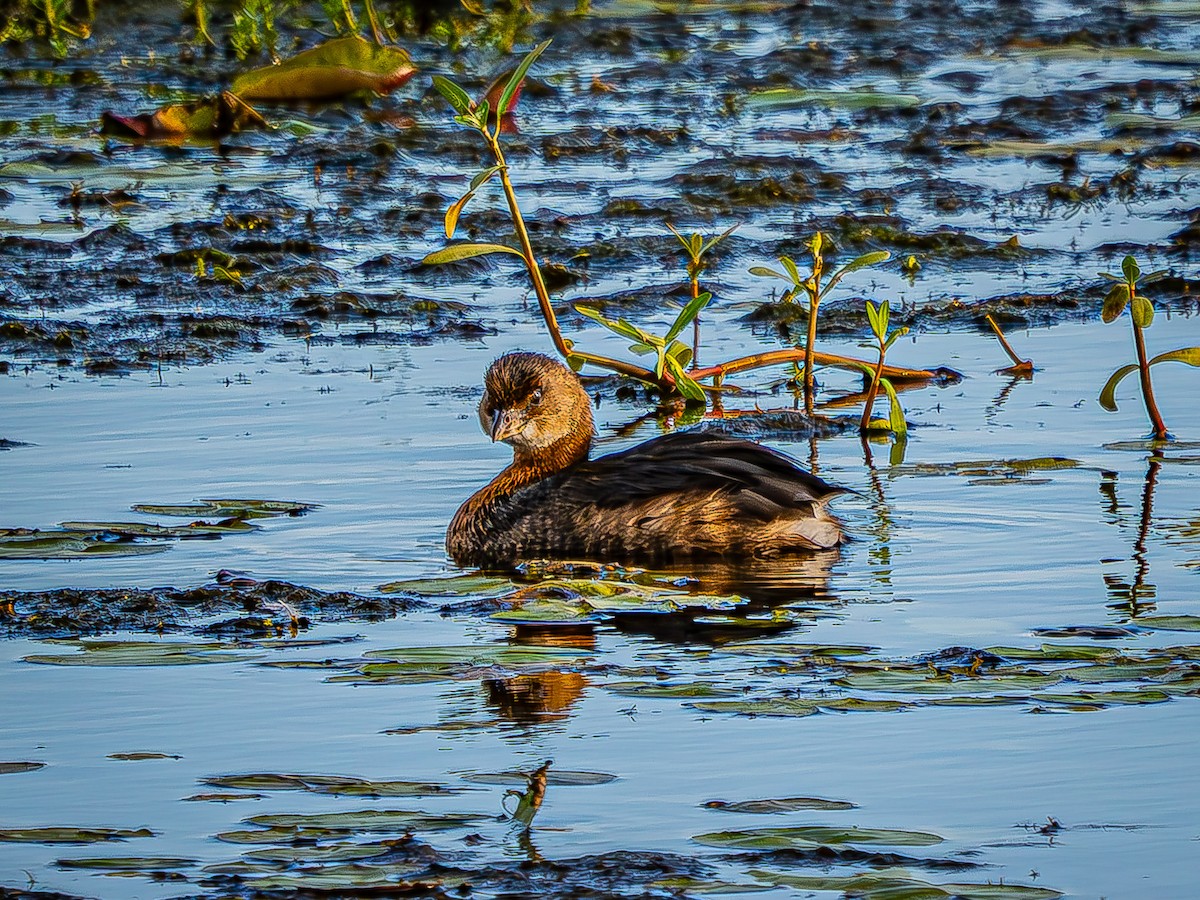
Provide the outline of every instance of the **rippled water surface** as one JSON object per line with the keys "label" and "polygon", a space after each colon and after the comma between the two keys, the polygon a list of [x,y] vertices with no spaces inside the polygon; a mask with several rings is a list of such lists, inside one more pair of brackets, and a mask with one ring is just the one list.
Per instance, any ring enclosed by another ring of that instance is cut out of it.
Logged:
{"label": "rippled water surface", "polygon": [[[401,809],[479,817],[411,826],[443,864],[473,872],[480,897],[519,890],[479,870],[630,851],[696,860],[705,868],[687,885],[637,875],[600,893],[662,897],[732,882],[776,896],[837,896],[848,886],[802,880],[855,875],[1043,887],[1077,897],[1190,897],[1200,836],[1196,624],[1200,615],[1200,419],[1195,368],[1167,363],[1153,370],[1160,406],[1178,442],[1152,454],[1135,377],[1121,384],[1118,414],[1096,402],[1110,371],[1133,358],[1128,319],[1101,324],[1102,271],[1134,252],[1145,267],[1169,269],[1147,337],[1151,354],[1200,343],[1195,314],[1197,23],[1194,4],[918,4],[758,6],[597,3],[593,17],[535,24],[527,38],[555,37],[522,104],[511,160],[539,253],[578,276],[560,297],[564,326],[579,345],[620,356],[626,348],[569,308],[583,299],[657,327],[676,313],[662,298],[684,280],[665,220],[712,235],[740,222],[705,279],[717,298],[703,320],[705,364],[795,342],[778,323],[745,320],[771,290],[746,270],[792,254],[819,227],[848,254],[888,248],[893,261],[852,275],[830,299],[822,350],[870,355],[860,297],[890,298],[913,332],[890,350],[890,363],[959,370],[963,381],[902,393],[911,433],[904,456],[852,434],[815,440],[759,435],[853,492],[834,503],[854,540],[834,556],[741,573],[709,568],[661,576],[696,591],[752,597],[751,607],[692,617],[612,616],[566,639],[490,618],[517,587],[410,588],[413,610],[382,620],[312,616],[309,628],[265,639],[201,633],[231,616],[196,612],[178,628],[104,634],[99,639],[220,644],[214,665],[69,665],[99,648],[23,627],[0,644],[0,761],[45,763],[32,771],[0,772],[0,830],[60,826],[150,829],[154,835],[86,846],[0,840],[0,886],[110,898],[246,894],[258,877],[402,880],[411,870],[322,871],[321,847],[402,836],[405,827],[301,840],[292,864],[254,857],[267,846],[216,840],[251,816]],[[174,26],[140,13],[136,32],[161,47],[153,60],[133,53],[98,24],[94,46],[73,64],[9,58],[0,145],[0,428],[1,528],[52,529],[64,522],[167,522],[130,507],[249,497],[316,504],[305,516],[256,519],[257,531],[173,542],[154,555],[53,560],[0,559],[0,614],[15,622],[35,590],[200,588],[224,572],[376,597],[385,583],[462,575],[444,556],[444,529],[457,506],[507,462],[508,448],[489,444],[475,417],[483,369],[507,349],[551,349],[534,305],[508,263],[435,271],[416,264],[445,243],[441,219],[481,160],[428,87],[428,72],[456,72],[474,88],[503,63],[492,52],[412,43],[422,74],[389,101],[269,112],[279,131],[235,136],[226,146],[128,146],[94,134],[101,109],[153,109],[161,90],[203,94],[235,68],[177,62]],[[857,856],[721,846],[699,835],[794,824],[937,834],[936,847],[884,842]],[[302,773],[438,783],[442,789],[397,798],[222,788],[201,781],[235,773]],[[479,774],[533,770],[550,758],[554,771],[610,774],[598,784],[551,784],[529,836],[498,820],[506,785]],[[631,445],[664,429],[647,398],[595,383],[600,453]],[[916,105],[893,107],[763,102],[766,87],[911,93]],[[371,678],[369,665],[401,648],[470,646],[449,669]],[[782,369],[740,375],[735,409],[791,407]],[[707,807],[706,802],[798,797],[848,801],[854,807],[755,815]],[[62,863],[95,856],[183,858],[154,876],[115,877]],[[1008,361],[981,321],[986,308],[1038,369],[1030,381],[993,374]],[[474,200],[461,227],[478,239],[509,239],[498,195]],[[193,252],[231,252],[244,272],[243,288],[196,276]],[[136,203],[71,202],[72,184],[86,193],[128,189]],[[820,398],[834,405],[857,379],[826,371]],[[498,648],[559,647],[533,664]],[[897,263],[911,254],[922,264],[914,280]]]}

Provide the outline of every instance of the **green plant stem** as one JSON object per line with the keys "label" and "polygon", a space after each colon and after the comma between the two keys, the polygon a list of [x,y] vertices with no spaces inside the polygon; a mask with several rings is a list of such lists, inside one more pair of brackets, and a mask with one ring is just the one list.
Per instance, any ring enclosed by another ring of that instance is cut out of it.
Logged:
{"label": "green plant stem", "polygon": [[[804,389],[805,411],[807,415],[811,416],[813,411],[814,359],[814,347],[816,335],[817,316],[819,303],[819,293],[814,289],[810,292],[809,303],[809,315],[804,357],[804,377],[803,381]],[[814,260],[812,277],[814,286],[819,287],[821,266],[822,261],[819,255],[815,255]]]}
{"label": "green plant stem", "polygon": [[[693,354],[691,364],[693,368],[699,365],[700,337],[700,318],[698,314],[693,321]],[[694,301],[699,295],[700,291],[698,276],[693,276],[690,281],[691,287],[691,297]]]}
{"label": "green plant stem", "polygon": [[[688,372],[694,379],[731,374],[741,371],[803,360],[807,353],[806,348],[790,348],[754,354]],[[932,381],[938,377],[938,373],[929,370],[901,368],[885,365],[880,374],[892,381]],[[854,370],[861,373],[863,361],[839,355],[813,351],[812,356],[814,364]]]}
{"label": "green plant stem", "polygon": [[877,397],[884,366],[885,350],[881,341],[879,358],[866,394],[860,425],[860,430],[864,435],[868,432],[873,408]]}
{"label": "green plant stem", "polygon": [[[1152,424],[1154,440],[1168,440],[1170,436],[1157,406],[1152,387],[1149,362],[1144,340],[1143,329],[1133,320],[1134,339],[1137,354],[1142,392],[1147,412]],[[1130,297],[1134,296],[1131,284]]]}
{"label": "green plant stem", "polygon": [[545,321],[555,348],[563,358],[574,356],[587,363],[638,379],[651,384],[666,385],[673,387],[673,381],[667,379],[659,380],[653,372],[637,365],[595,354],[575,350],[567,344],[563,336],[530,241],[529,237],[510,177],[506,161],[497,135],[485,134],[496,162],[501,183],[542,316]]}
{"label": "green plant stem", "polygon": [[384,42],[384,38],[374,6],[373,0],[364,0],[364,7],[369,23],[373,39],[377,46],[383,46]]}

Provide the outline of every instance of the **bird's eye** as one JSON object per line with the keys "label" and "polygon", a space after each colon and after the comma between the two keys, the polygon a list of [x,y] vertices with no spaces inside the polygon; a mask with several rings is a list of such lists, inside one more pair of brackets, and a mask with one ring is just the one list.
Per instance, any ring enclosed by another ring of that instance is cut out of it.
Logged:
{"label": "bird's eye", "polygon": [[529,401],[530,405],[536,406],[542,401],[542,392],[541,388],[534,390],[530,396]]}

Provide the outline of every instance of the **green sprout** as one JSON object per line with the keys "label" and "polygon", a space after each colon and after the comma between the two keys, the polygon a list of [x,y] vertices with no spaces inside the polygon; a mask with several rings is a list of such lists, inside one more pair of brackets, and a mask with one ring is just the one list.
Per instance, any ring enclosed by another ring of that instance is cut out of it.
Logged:
{"label": "green sprout", "polygon": [[[696,298],[701,294],[699,276],[707,266],[705,256],[735,230],[739,226],[735,224],[719,235],[706,241],[700,233],[693,233],[686,237],[673,227],[669,222],[665,226],[676,236],[688,257],[687,272],[690,284],[692,299]],[[700,321],[698,315],[693,321],[693,336],[692,359],[698,361],[700,344],[699,329]]]}
{"label": "green sprout", "polygon": [[780,302],[793,302],[802,292],[808,302],[808,325],[804,359],[803,384],[806,414],[812,415],[813,403],[813,360],[819,304],[846,275],[861,268],[882,262],[890,258],[889,251],[876,251],[863,254],[835,271],[822,286],[825,269],[824,251],[827,245],[832,243],[822,232],[816,232],[806,245],[812,254],[811,274],[803,278],[795,261],[785,256],[778,259],[787,274],[765,267],[754,267],[749,270],[752,275],[782,279],[790,284]]}
{"label": "green sprout", "polygon": [[1200,368],[1200,347],[1183,348],[1162,353],[1149,360],[1143,332],[1153,322],[1154,310],[1152,302],[1137,290],[1140,286],[1151,282],[1162,276],[1163,272],[1155,272],[1144,276],[1132,254],[1123,259],[1121,277],[1105,272],[1101,276],[1115,283],[1106,296],[1102,310],[1102,320],[1107,323],[1115,321],[1128,306],[1130,313],[1138,362],[1120,367],[1111,375],[1100,394],[1099,401],[1102,407],[1109,411],[1117,411],[1115,391],[1122,380],[1134,371],[1139,371],[1143,398],[1152,428],[1152,438],[1157,441],[1170,440],[1171,436],[1166,427],[1154,397],[1150,370],[1152,366],[1161,362],[1177,361]]}
{"label": "green sprout", "polygon": [[[895,341],[909,332],[909,328],[904,326],[888,333],[889,317],[889,303],[885,300],[879,305],[867,300],[866,310],[871,329],[879,346],[878,361],[874,368],[863,366],[871,380],[867,391],[859,429],[865,434],[874,430],[887,430],[894,434],[898,440],[905,440],[907,433],[906,420],[896,392],[890,381],[882,376],[886,353]],[[871,415],[881,385],[889,396],[890,412],[888,421],[872,420]]]}
{"label": "green sprout", "polygon": [[703,403],[707,400],[703,388],[687,374],[686,369],[693,359],[693,351],[676,338],[688,324],[696,320],[700,312],[711,299],[711,293],[703,292],[692,298],[681,310],[664,336],[660,337],[651,334],[621,318],[616,320],[606,318],[596,310],[580,306],[576,308],[578,312],[602,324],[612,331],[633,341],[630,350],[639,355],[656,354],[655,375],[661,381],[666,371],[671,375],[676,389],[687,400]]}

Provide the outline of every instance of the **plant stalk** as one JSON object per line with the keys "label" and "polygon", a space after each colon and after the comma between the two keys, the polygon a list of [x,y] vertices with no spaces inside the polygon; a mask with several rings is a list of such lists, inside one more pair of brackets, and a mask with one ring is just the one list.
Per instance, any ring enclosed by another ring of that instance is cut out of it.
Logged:
{"label": "plant stalk", "polygon": [[[1150,367],[1144,339],[1143,329],[1133,320],[1134,338],[1138,361],[1140,379],[1143,397],[1148,415],[1151,421],[1154,440],[1168,440],[1170,436],[1157,406],[1153,392],[1150,374]],[[1130,297],[1134,297],[1134,293],[1131,286]]]}
{"label": "plant stalk", "polygon": [[870,385],[867,390],[860,425],[860,431],[865,435],[869,430],[871,416],[878,393],[884,365],[885,351],[881,342],[879,358],[873,373]]}
{"label": "plant stalk", "polygon": [[[723,376],[741,371],[801,360],[807,355],[807,348],[788,348],[755,354],[706,367],[690,371],[690,375],[695,379],[719,375]],[[880,374],[892,381],[933,381],[939,377],[939,373],[929,370],[904,368],[885,365]],[[812,357],[814,364],[850,369],[861,372],[862,362],[852,358],[813,350]]]}

